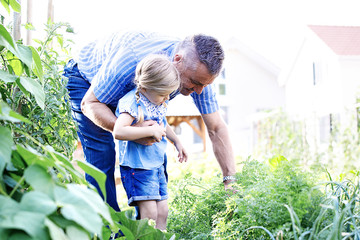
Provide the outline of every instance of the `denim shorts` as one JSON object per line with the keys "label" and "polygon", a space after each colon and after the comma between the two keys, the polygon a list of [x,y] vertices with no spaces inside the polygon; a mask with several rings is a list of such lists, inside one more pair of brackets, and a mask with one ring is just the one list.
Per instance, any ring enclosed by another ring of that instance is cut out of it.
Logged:
{"label": "denim shorts", "polygon": [[137,206],[137,201],[150,200],[154,200],[158,201],[168,199],[167,186],[167,182],[164,170],[164,166],[163,165],[158,168],[149,170],[132,168],[123,166],[120,166],[121,178],[124,188],[127,194],[129,206]]}

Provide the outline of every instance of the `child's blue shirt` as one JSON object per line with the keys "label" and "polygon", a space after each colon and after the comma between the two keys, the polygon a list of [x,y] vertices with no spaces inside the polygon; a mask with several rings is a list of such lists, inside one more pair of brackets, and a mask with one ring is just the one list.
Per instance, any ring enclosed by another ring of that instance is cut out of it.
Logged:
{"label": "child's blue shirt", "polygon": [[[164,136],[161,142],[157,142],[150,146],[141,145],[132,141],[119,141],[119,163],[121,166],[125,166],[133,168],[148,169],[152,169],[160,167],[164,162],[164,158],[167,141]],[[164,127],[166,127],[166,114],[167,108],[162,105],[157,105],[150,102],[145,96],[140,93],[140,98],[139,103],[142,109],[144,116],[144,120],[154,120],[158,122],[158,124],[164,123]],[[120,99],[118,105],[116,112],[116,116],[118,116],[122,113],[126,112],[136,119],[132,124],[136,123],[138,118],[138,107],[135,94],[136,89],[133,89]]]}

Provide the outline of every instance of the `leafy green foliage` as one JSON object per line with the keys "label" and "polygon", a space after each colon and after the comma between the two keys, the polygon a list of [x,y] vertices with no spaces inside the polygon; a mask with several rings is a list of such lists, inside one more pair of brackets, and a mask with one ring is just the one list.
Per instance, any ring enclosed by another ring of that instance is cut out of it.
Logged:
{"label": "leafy green foliage", "polygon": [[200,177],[194,177],[188,173],[185,178],[170,182],[170,193],[173,197],[169,204],[170,208],[168,230],[176,233],[179,239],[352,239],[359,235],[360,224],[359,217],[360,212],[359,197],[359,172],[353,170],[347,177],[343,176],[340,182],[335,181],[328,175],[330,181],[324,181],[324,174],[307,170],[282,156],[275,156],[265,163],[249,159],[243,162],[242,170],[237,175],[237,183],[232,186],[239,191],[233,193],[224,191],[222,186],[219,182],[220,176],[209,177],[206,173]]}
{"label": "leafy green foliage", "polygon": [[213,222],[213,217],[217,212],[226,210],[225,201],[226,195],[221,185],[215,179],[203,180],[194,177],[190,174],[187,174],[183,179],[173,181],[169,187],[172,195],[173,195],[173,199],[170,204],[168,226],[169,231],[177,233],[180,239],[207,239],[211,234]]}

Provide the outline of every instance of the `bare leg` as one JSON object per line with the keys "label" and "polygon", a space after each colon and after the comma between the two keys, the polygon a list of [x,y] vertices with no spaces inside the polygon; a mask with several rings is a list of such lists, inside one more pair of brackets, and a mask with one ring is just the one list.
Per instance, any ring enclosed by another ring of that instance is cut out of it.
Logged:
{"label": "bare leg", "polygon": [[153,219],[156,223],[156,228],[157,228],[161,230],[166,230],[168,211],[168,209],[167,200],[157,201],[151,200],[147,200],[145,201],[138,201],[137,204],[138,204],[140,213],[141,219],[146,219],[144,218]]}
{"label": "bare leg", "polygon": [[168,207],[167,200],[157,201],[157,215],[156,228],[160,229],[161,230],[166,230],[167,223],[168,211]]}
{"label": "bare leg", "polygon": [[138,201],[137,203],[139,207],[139,208],[141,219],[146,219],[144,218],[153,219],[156,223],[157,217],[157,204],[155,200],[145,200],[143,201]]}

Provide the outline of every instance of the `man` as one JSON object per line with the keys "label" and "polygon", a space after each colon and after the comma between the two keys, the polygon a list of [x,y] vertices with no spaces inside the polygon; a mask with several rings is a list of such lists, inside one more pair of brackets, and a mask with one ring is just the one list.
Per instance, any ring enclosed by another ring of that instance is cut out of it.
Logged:
{"label": "man", "polygon": [[[223,50],[217,40],[209,36],[203,35],[195,35],[182,41],[153,33],[137,32],[127,32],[125,33],[116,33],[104,39],[90,43],[80,51],[78,59],[69,61],[64,70],[64,75],[69,79],[67,87],[69,91],[70,100],[72,107],[73,118],[77,121],[79,129],[78,134],[83,147],[86,161],[92,164],[104,172],[107,176],[106,185],[107,201],[115,210],[120,211],[116,199],[116,192],[114,178],[115,156],[115,150],[112,132],[116,119],[114,112],[119,99],[136,86],[133,82],[136,66],[139,61],[149,54],[163,54],[169,57],[180,73],[181,87],[170,95],[170,100],[180,93],[184,95],[191,95],[202,116],[212,142],[215,155],[222,171],[225,189],[231,188],[228,183],[235,180],[235,162],[227,128],[221,117],[212,84],[221,69],[224,56]],[[147,145],[154,143],[155,139],[139,139],[137,142]],[[86,179],[100,191],[95,180],[87,175]],[[144,122],[150,126],[154,122]]]}

